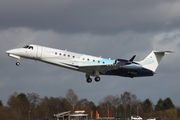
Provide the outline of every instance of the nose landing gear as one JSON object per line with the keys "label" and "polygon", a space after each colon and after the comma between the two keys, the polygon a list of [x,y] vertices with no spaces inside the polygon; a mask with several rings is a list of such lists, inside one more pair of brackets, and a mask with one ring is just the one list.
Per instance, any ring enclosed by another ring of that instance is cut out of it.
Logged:
{"label": "nose landing gear", "polygon": [[20,59],[17,59],[16,66],[19,66],[20,64]]}
{"label": "nose landing gear", "polygon": [[16,62],[16,66],[19,66],[20,64],[20,62]]}

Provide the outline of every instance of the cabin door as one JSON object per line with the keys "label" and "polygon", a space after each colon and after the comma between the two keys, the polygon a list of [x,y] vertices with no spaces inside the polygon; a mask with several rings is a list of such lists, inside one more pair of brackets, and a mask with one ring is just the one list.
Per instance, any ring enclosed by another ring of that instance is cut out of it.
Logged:
{"label": "cabin door", "polygon": [[37,46],[37,52],[36,57],[39,58],[42,56],[42,47],[41,46]]}

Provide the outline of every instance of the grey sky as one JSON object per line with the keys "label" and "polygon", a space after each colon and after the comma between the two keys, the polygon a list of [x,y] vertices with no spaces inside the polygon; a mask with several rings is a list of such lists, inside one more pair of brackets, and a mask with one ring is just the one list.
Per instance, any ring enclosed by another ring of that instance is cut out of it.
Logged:
{"label": "grey sky", "polygon": [[47,0],[33,0],[29,1],[19,0],[2,0],[0,6],[0,16],[1,24],[0,22],[1,29],[15,27],[25,27],[32,28],[36,30],[44,30],[51,29],[63,33],[94,33],[109,34],[122,32],[126,30],[134,31],[139,32],[147,32],[149,31],[154,32],[166,30],[170,30],[175,29],[180,27],[180,17],[178,13],[179,9],[180,1],[171,1],[167,0],[163,1],[158,1],[154,0],[148,1],[135,1],[129,0],[119,1],[115,0],[113,1],[105,0],[101,1],[93,0],[86,1],[82,0],[55,0],[51,1]]}
{"label": "grey sky", "polygon": [[[153,0],[149,1],[139,0],[123,0],[119,1],[115,0],[86,0],[88,1],[80,0],[33,0],[29,1],[19,0],[0,0],[0,7],[0,64],[1,67],[0,72],[0,98],[5,105],[9,95],[15,92],[21,92],[25,93],[30,92],[34,92],[42,96],[51,96],[56,97],[60,96],[65,97],[66,93],[69,88],[73,89],[80,98],[86,98],[96,103],[96,104],[103,98],[108,95],[119,95],[126,91],[136,94],[138,99],[143,100],[148,98],[156,104],[157,100],[160,98],[170,97],[175,105],[180,105],[179,101],[180,97],[178,93],[180,90],[179,83],[180,85],[179,76],[180,66],[178,63],[180,58],[179,54],[180,50],[180,7],[180,1],[176,0]],[[131,78],[101,76],[102,80],[98,83],[93,81],[91,84],[87,84],[85,80],[85,74],[47,64],[24,59],[21,59],[21,64],[18,68],[15,65],[16,60],[8,57],[5,53],[6,50],[17,47],[21,47],[30,43],[37,44],[62,49],[67,49],[70,51],[116,59],[117,58],[124,58],[129,59],[135,54],[138,56],[134,59],[136,60],[144,59],[153,49],[160,50],[174,50],[175,53],[164,57],[161,62],[156,74],[154,77],[129,79]]]}

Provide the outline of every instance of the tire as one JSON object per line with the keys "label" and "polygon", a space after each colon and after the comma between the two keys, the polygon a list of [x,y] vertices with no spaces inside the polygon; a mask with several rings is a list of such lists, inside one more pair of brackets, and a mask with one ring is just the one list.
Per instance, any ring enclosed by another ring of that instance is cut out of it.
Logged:
{"label": "tire", "polygon": [[95,77],[95,81],[98,82],[100,81],[100,77]]}
{"label": "tire", "polygon": [[86,79],[87,83],[91,83],[92,81],[92,79],[90,78],[88,78]]}
{"label": "tire", "polygon": [[16,66],[19,66],[20,64],[20,62],[16,62]]}

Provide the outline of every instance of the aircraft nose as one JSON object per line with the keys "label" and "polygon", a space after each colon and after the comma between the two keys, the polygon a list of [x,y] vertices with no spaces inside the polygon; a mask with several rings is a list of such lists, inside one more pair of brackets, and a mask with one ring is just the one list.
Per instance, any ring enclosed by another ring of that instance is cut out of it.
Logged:
{"label": "aircraft nose", "polygon": [[9,54],[10,52],[10,50],[7,50],[6,53]]}
{"label": "aircraft nose", "polygon": [[6,53],[8,54],[12,53],[12,50],[7,50]]}
{"label": "aircraft nose", "polygon": [[6,52],[7,54],[11,54],[18,53],[20,51],[17,49],[10,49],[12,50],[7,50]]}

